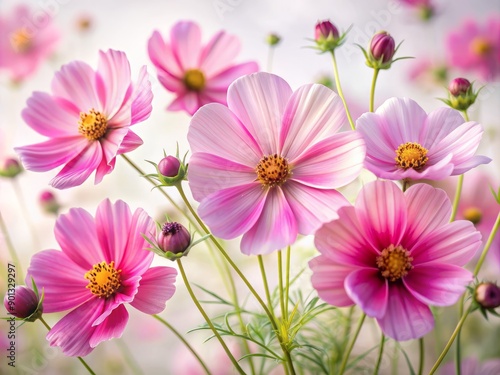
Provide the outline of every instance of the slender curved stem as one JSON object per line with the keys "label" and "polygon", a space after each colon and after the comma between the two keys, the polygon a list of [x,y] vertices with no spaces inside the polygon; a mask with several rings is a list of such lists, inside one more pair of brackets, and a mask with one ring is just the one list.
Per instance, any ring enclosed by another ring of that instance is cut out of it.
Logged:
{"label": "slender curved stem", "polygon": [[335,79],[337,91],[343,103],[348,120],[352,130],[355,130],[355,125],[349,110],[341,87],[337,64],[335,54],[333,50],[331,52]]}
{"label": "slender curved stem", "polygon": [[288,311],[289,299],[290,279],[290,272],[291,252],[291,247],[289,246],[287,247],[286,258],[285,281],[285,314],[288,319]]}
{"label": "slender curved stem", "polygon": [[378,76],[380,70],[376,68],[375,67],[370,91],[370,95],[369,110],[370,112],[374,112],[374,103],[375,91],[376,83]]}
{"label": "slender curved stem", "polygon": [[195,295],[190,285],[183,267],[182,262],[179,257],[177,260],[178,267],[187,290],[199,311],[218,340],[226,353],[228,357],[235,367],[237,371],[241,374],[245,375],[245,373],[236,360],[228,348],[224,341],[201,305]]}
{"label": "slender curved stem", "polygon": [[454,221],[456,217],[457,212],[462,190],[464,178],[464,174],[461,174],[458,179],[457,183],[456,190],[452,207],[452,211],[450,219],[450,222]]}
{"label": "slender curved stem", "polygon": [[9,234],[4,220],[0,210],[0,229],[4,237],[10,255],[17,268],[16,273],[17,274],[22,275],[22,268],[19,257],[18,256]]}
{"label": "slender curved stem", "polygon": [[342,375],[345,371],[351,352],[354,346],[365,319],[366,317],[366,313],[362,313],[361,317],[360,317],[358,325],[349,345],[348,345],[342,361],[340,370],[339,371],[339,375]]}
{"label": "slender curved stem", "polygon": [[[455,355],[456,353],[455,359],[456,375],[460,375],[461,373],[461,344],[460,340],[461,336],[461,330],[459,330],[457,334],[456,341],[456,350]],[[465,297],[465,294],[463,294],[459,302],[459,317],[460,319],[463,315],[463,305]]]}
{"label": "slender curved stem", "polygon": [[267,57],[267,72],[271,73],[272,72],[272,68],[274,55],[274,46],[269,46]]}
{"label": "slender curved stem", "polygon": [[281,318],[283,322],[287,321],[287,318],[285,308],[284,294],[283,281],[282,258],[282,254],[281,250],[278,250],[277,253],[278,259],[277,264],[278,262],[278,283],[279,295],[281,314],[282,318]]}
{"label": "slender curved stem", "polygon": [[[91,375],[96,375],[95,373],[85,361],[82,357],[77,357],[78,359]],[[46,328],[47,328],[50,332],[51,328],[45,320],[41,317],[38,318]]]}
{"label": "slender curved stem", "polygon": [[210,375],[211,373],[207,366],[198,354],[181,334],[170,324],[165,320],[159,316],[155,314],[156,315],[152,315],[152,316],[172,331],[177,338],[183,342],[183,343],[187,348],[195,357],[203,368],[206,373],[206,374]]}
{"label": "slender curved stem", "polygon": [[263,261],[262,255],[258,255],[257,258],[259,263],[259,267],[261,272],[261,274],[263,281],[264,288],[268,305],[268,307],[271,313],[273,313],[273,319],[274,317],[272,302],[268,284],[266,273]]}
{"label": "slender curved stem", "polygon": [[425,357],[424,344],[424,340],[422,336],[419,340],[419,362],[418,375],[422,375],[423,373],[424,363]]}
{"label": "slender curved stem", "polygon": [[382,332],[381,337],[381,339],[379,347],[379,351],[377,360],[373,374],[375,375],[379,375],[378,374],[383,356],[384,349],[385,343],[385,336]]}
{"label": "slender curved stem", "polygon": [[487,241],[484,247],[480,257],[477,263],[473,274],[475,278],[478,274],[480,270],[488,252],[492,244],[496,234],[498,232],[500,225],[500,213],[499,213],[493,226]]}

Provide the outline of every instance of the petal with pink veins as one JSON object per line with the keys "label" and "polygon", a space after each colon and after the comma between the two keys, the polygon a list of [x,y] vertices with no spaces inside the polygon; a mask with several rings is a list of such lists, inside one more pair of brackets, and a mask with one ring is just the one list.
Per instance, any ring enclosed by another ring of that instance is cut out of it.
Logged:
{"label": "petal with pink veins", "polygon": [[446,107],[441,107],[429,113],[425,122],[426,132],[426,137],[425,142],[421,145],[430,150],[437,146],[442,140],[459,127],[463,125],[465,121],[459,111]]}
{"label": "petal with pink veins", "polygon": [[120,144],[118,149],[117,154],[118,155],[130,152],[134,150],[143,144],[143,142],[141,138],[131,130],[127,130],[127,132],[125,136],[122,140]]}
{"label": "petal with pink veins", "polygon": [[138,291],[131,303],[132,306],[147,314],[158,314],[164,310],[166,301],[172,297],[176,290],[175,283],[177,272],[173,267],[154,267],[149,269],[143,274]]}
{"label": "petal with pink veins", "polygon": [[256,73],[244,76],[232,83],[228,90],[228,107],[237,117],[260,146],[264,155],[270,155],[274,154],[280,150],[280,143],[279,134],[283,117],[287,103],[292,95],[292,90],[286,81],[275,75],[267,73]]}
{"label": "petal with pink veins", "polygon": [[148,53],[150,58],[152,62],[158,70],[159,73],[163,71],[172,75],[178,78],[182,78],[183,72],[172,50],[172,48],[169,44],[165,42],[162,36],[159,32],[155,30],[152,35],[148,41]]}
{"label": "petal with pink veins", "polygon": [[298,233],[297,228],[297,222],[293,212],[285,197],[281,188],[275,187],[268,192],[266,197],[264,206],[258,219],[252,227],[243,235],[241,243],[241,252],[248,255],[253,254],[267,254],[271,252],[285,247],[295,242]]}
{"label": "petal with pink veins", "polygon": [[112,312],[102,323],[92,328],[92,334],[89,343],[90,347],[95,348],[99,343],[115,338],[120,338],[122,335],[128,321],[129,315],[124,305],[120,305],[115,309]]}
{"label": "petal with pink veins", "polygon": [[209,79],[220,72],[221,70],[226,68],[236,57],[240,50],[240,43],[238,37],[229,34],[224,31],[220,31],[215,34],[203,49],[200,58],[200,69],[205,75],[207,79]]}
{"label": "petal with pink veins", "polygon": [[103,158],[101,162],[97,168],[96,171],[94,183],[97,184],[101,182],[105,175],[109,174],[113,171],[115,166],[116,158],[114,158],[108,162],[107,162],[105,158]]}
{"label": "petal with pink veins", "polygon": [[149,118],[152,111],[152,105],[153,95],[151,82],[150,82],[148,77],[148,73],[144,65],[139,72],[139,76],[137,82],[133,86],[133,90],[131,106],[131,119],[130,124],[133,124],[144,121]]}
{"label": "petal with pink veins", "polygon": [[458,266],[446,264],[432,263],[417,265],[411,270],[408,273],[403,279],[404,284],[412,295],[424,304],[439,306],[449,306],[455,304],[464,292],[467,286],[473,279],[471,272]]}
{"label": "petal with pink veins", "polygon": [[175,58],[182,71],[199,67],[199,60],[201,48],[201,32],[198,24],[190,21],[180,21],[173,26],[170,33],[171,47]]}
{"label": "petal with pink veins", "polygon": [[204,92],[217,90],[221,90],[224,94],[224,102],[226,102],[226,91],[230,84],[238,78],[242,76],[257,72],[259,69],[258,63],[252,61],[243,63],[235,64],[217,73],[217,75],[211,77],[207,80]]}
{"label": "petal with pink veins", "polygon": [[338,132],[346,120],[345,112],[340,97],[333,91],[321,84],[309,84],[301,87],[292,94],[288,102],[284,113],[282,127],[279,136],[280,152],[291,160],[298,158],[306,151],[308,147]]}
{"label": "petal with pink veins", "polygon": [[389,297],[389,288],[388,281],[380,276],[380,271],[376,268],[361,268],[350,273],[345,280],[345,288],[347,294],[355,304],[359,305],[362,310],[370,317],[381,318],[385,315]]}

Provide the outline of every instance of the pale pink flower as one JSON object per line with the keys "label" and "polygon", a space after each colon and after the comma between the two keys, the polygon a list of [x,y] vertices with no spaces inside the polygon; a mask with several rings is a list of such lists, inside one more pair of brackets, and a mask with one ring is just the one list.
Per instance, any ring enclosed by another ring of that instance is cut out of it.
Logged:
{"label": "pale pink flower", "polygon": [[226,104],[226,94],[229,85],[238,77],[258,71],[258,64],[254,61],[237,64],[233,62],[240,50],[240,42],[236,36],[220,31],[214,35],[206,45],[202,45],[201,38],[201,31],[197,23],[189,21],[180,21],[173,26],[170,32],[170,40],[165,40],[159,32],[155,31],[148,41],[148,50],[150,59],[157,69],[158,79],[165,88],[177,96],[170,104],[167,109],[173,111],[179,111],[184,110],[192,116],[202,105],[213,102]]}
{"label": "pale pink flower", "polygon": [[[461,360],[461,375],[496,375],[500,374],[500,359],[493,358],[485,360],[481,363],[475,358],[471,357]],[[440,372],[440,375],[456,375],[455,361],[447,363],[443,366]]]}
{"label": "pale pink flower", "polygon": [[265,254],[292,244],[299,234],[311,234],[323,223],[333,218],[338,207],[348,202],[336,189],[354,180],[362,170],[365,153],[365,146],[360,133],[350,131],[336,134],[346,118],[340,98],[332,91],[323,85],[315,84],[304,85],[294,92],[284,80],[277,76],[266,73],[255,73],[236,80],[228,89],[228,106],[216,103],[209,104],[201,108],[192,118],[188,134],[188,139],[193,153],[189,164],[188,179],[194,199],[200,202],[199,213],[215,235],[227,240],[242,235],[241,249],[244,254]]}
{"label": "pale pink flower", "polygon": [[376,318],[384,334],[394,339],[402,341],[421,337],[433,329],[434,322],[432,313],[428,305],[447,306],[455,303],[473,278],[471,272],[462,268],[474,255],[481,243],[481,235],[474,228],[471,222],[462,220],[449,223],[451,204],[445,192],[425,184],[418,184],[411,187],[404,193],[392,181],[376,181],[365,185],[353,206],[341,207],[338,211],[338,219],[323,225],[315,234],[315,245],[322,254],[308,263],[313,271],[312,282],[321,299],[332,305],[342,307],[357,304],[368,316]]}
{"label": "pale pink flower", "polygon": [[450,32],[446,40],[446,44],[448,55],[448,61],[450,65],[468,72],[475,72],[482,80],[493,80],[500,75],[500,15],[493,15],[483,24],[480,23],[473,19],[466,19],[458,29]]}
{"label": "pale pink flower", "polygon": [[62,169],[51,181],[52,186],[61,189],[80,185],[96,170],[95,183],[100,183],[104,176],[113,170],[117,155],[132,151],[142,144],[142,141],[129,127],[148,118],[152,109],[152,97],[151,85],[147,77],[146,67],[141,68],[137,83],[132,83],[129,63],[125,54],[119,51],[110,50],[99,54],[98,70],[94,71],[90,66],[83,62],[75,61],[63,66],[56,74],[52,82],[52,94],[41,92],[34,92],[22,113],[23,120],[36,131],[50,139],[41,143],[16,148],[26,169],[39,172],[53,169],[63,165]]}
{"label": "pale pink flower", "polygon": [[6,70],[10,76],[15,81],[20,81],[26,78],[35,72],[42,62],[48,58],[54,51],[57,44],[60,38],[60,33],[48,14],[39,10],[32,10],[23,5],[19,5],[14,8],[10,14],[0,14],[0,70]]}
{"label": "pale pink flower", "polygon": [[158,314],[165,308],[165,303],[175,292],[174,283],[177,271],[170,267],[150,267],[154,254],[145,249],[149,245],[141,235],[151,236],[155,234],[155,223],[142,209],[138,209],[132,214],[127,204],[121,200],[113,204],[108,200],[104,200],[98,207],[95,219],[86,211],[80,208],[73,208],[66,214],[59,216],[55,228],[55,236],[62,250],[46,250],[33,255],[26,280],[34,279],[38,288],[44,291],[44,299],[43,304],[45,313],[73,310],[56,323],[47,335],[50,346],[60,346],[67,356],[86,356],[101,342],[109,339],[121,337],[128,320],[128,313],[124,304],[128,304],[147,314]]}
{"label": "pale pink flower", "polygon": [[480,143],[483,132],[482,126],[474,121],[466,122],[458,111],[448,108],[440,108],[428,114],[413,100],[406,98],[391,98],[378,108],[375,113],[365,113],[357,121],[357,130],[363,134],[367,147],[366,168],[381,178],[395,180],[407,179],[412,180],[426,179],[435,180],[443,179],[449,176],[462,174],[478,165],[489,163],[491,159],[484,156],[474,156]]}

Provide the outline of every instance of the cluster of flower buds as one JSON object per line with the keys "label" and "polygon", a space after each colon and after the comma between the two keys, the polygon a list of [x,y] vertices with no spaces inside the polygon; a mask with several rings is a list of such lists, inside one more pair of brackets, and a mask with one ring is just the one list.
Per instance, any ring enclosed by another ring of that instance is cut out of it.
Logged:
{"label": "cluster of flower buds", "polygon": [[20,319],[27,321],[32,322],[41,317],[43,312],[42,299],[39,297],[38,292],[31,289],[23,285],[19,285],[14,288],[7,291],[4,298],[4,306],[8,314]]}
{"label": "cluster of flower buds", "polygon": [[478,95],[480,90],[479,89],[476,93],[473,88],[473,84],[468,80],[464,78],[456,78],[449,82],[448,89],[448,99],[440,99],[445,103],[452,108],[461,111],[465,111],[472,105],[473,105]]}
{"label": "cluster of flower buds", "polygon": [[326,52],[332,52],[338,47],[344,43],[347,32],[340,35],[340,34],[336,26],[329,20],[325,20],[317,23],[315,27],[315,36],[316,48],[323,53]]}
{"label": "cluster of flower buds", "polygon": [[17,159],[11,158],[6,158],[0,167],[0,176],[2,177],[13,178],[20,174],[23,170],[23,168]]}

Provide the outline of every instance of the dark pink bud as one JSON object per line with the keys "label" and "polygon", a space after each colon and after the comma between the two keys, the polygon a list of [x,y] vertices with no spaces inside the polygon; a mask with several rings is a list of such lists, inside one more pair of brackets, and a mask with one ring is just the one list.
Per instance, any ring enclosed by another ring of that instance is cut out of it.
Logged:
{"label": "dark pink bud", "polygon": [[57,199],[53,193],[49,191],[43,191],[40,195],[39,197],[39,201],[40,205],[45,212],[50,213],[57,214],[61,206],[60,205]]}
{"label": "dark pink bud", "polygon": [[496,284],[489,282],[485,282],[487,283],[482,283],[477,286],[475,292],[475,299],[479,305],[483,307],[488,309],[492,308],[496,308],[500,306],[500,288]]}
{"label": "dark pink bud", "polygon": [[464,78],[456,78],[449,82],[448,89],[450,93],[450,94],[456,97],[462,95],[466,94],[471,86],[471,82]]}
{"label": "dark pink bud", "polygon": [[37,310],[40,316],[43,310],[41,304],[39,307],[39,300],[36,295],[34,291],[23,285],[19,285],[12,289],[8,289],[8,290],[4,298],[4,306],[7,312],[8,313],[18,318],[25,319],[32,316]]}
{"label": "dark pink bud", "polygon": [[182,224],[175,222],[166,222],[162,227],[161,231],[158,236],[157,243],[158,241],[158,247],[165,252],[169,251],[175,254],[182,253],[188,248],[191,242],[191,238],[190,234],[186,228]]}
{"label": "dark pink bud", "polygon": [[158,169],[160,173],[164,176],[169,177],[174,177],[178,175],[179,169],[181,164],[178,158],[177,158],[173,156],[168,156],[164,158],[163,158],[158,165]]}
{"label": "dark pink bud", "polygon": [[384,63],[391,61],[394,55],[395,51],[395,42],[392,36],[385,31],[381,31],[373,36],[370,45],[370,53],[376,61],[380,60]]}
{"label": "dark pink bud", "polygon": [[337,28],[328,20],[324,21],[322,21],[317,23],[315,29],[315,40],[318,42],[328,39],[333,39],[335,40],[339,38],[339,33]]}
{"label": "dark pink bud", "polygon": [[17,159],[13,158],[8,158],[6,159],[5,159],[0,167],[0,176],[12,178],[16,176],[21,173],[23,169],[21,165]]}

